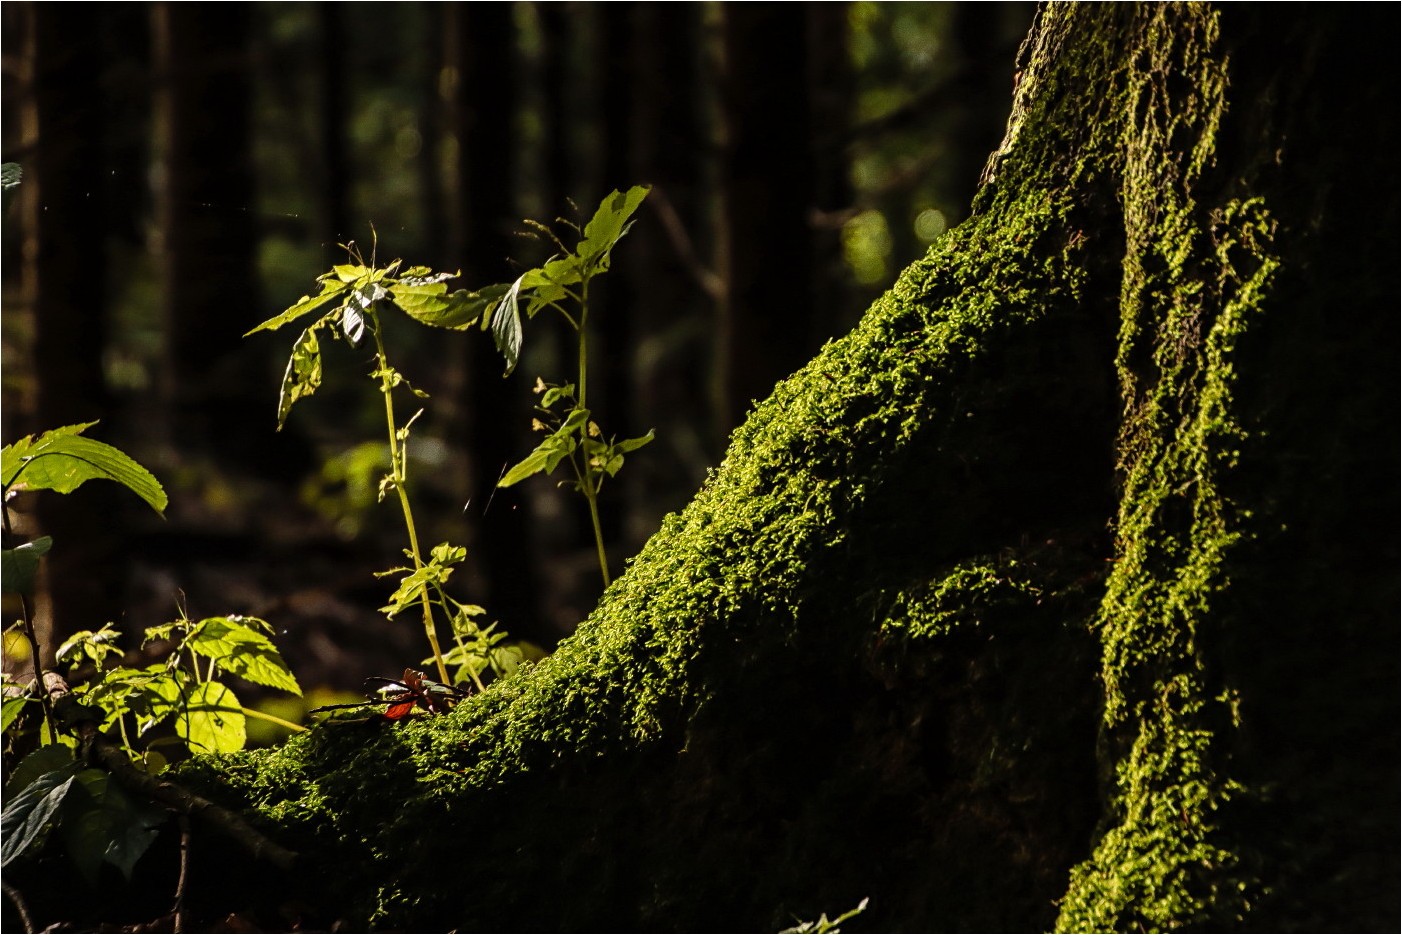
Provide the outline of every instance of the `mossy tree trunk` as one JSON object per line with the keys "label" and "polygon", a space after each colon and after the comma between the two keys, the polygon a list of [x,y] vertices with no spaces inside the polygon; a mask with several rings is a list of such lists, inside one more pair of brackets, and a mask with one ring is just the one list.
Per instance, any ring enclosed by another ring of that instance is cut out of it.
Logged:
{"label": "mossy tree trunk", "polygon": [[581,628],[553,656],[438,719],[318,728],[277,750],[188,765],[180,776],[246,811],[308,861],[298,901],[308,918],[401,930],[766,930],[872,899],[851,930],[1369,929],[1396,923],[1397,804],[1396,79],[1370,76],[1393,52],[1394,8],[1065,5],[1044,8],[1022,53],[1007,141],[991,161],[971,219],[942,238],[863,318],[758,406],[691,505],[667,520]]}

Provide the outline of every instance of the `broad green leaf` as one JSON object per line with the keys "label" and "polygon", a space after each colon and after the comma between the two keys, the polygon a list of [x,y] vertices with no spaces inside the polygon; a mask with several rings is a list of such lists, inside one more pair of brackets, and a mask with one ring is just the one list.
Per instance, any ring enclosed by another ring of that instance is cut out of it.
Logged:
{"label": "broad green leaf", "polygon": [[52,537],[44,536],[11,549],[0,550],[0,579],[4,593],[16,593],[27,594],[32,591],[34,577],[39,565],[40,558],[49,551],[52,544]]}
{"label": "broad green leaf", "polygon": [[615,191],[604,199],[584,230],[584,235],[578,246],[577,252],[581,261],[594,272],[602,272],[608,269],[610,252],[615,244],[626,234],[630,226],[629,220],[650,191],[647,186],[634,186],[625,193]]}
{"label": "broad green leaf", "polygon": [[128,880],[135,863],[154,840],[166,816],[163,810],[150,804],[135,802],[102,770],[91,769],[80,772],[65,802],[62,829],[68,852],[84,875],[91,881],[95,880],[101,864],[107,862],[118,868]]}
{"label": "broad green leaf", "polygon": [[40,777],[69,766],[74,763],[74,756],[71,750],[61,745],[52,744],[41,747],[24,757],[15,768],[14,772],[4,790],[5,799],[10,800]]}
{"label": "broad green leaf", "polygon": [[0,467],[4,489],[54,490],[59,493],[69,493],[89,479],[107,479],[122,484],[162,514],[167,504],[167,497],[160,483],[142,466],[115,447],[77,434],[96,423],[89,423],[79,426],[70,426],[44,433],[36,438],[29,436],[4,449]]}
{"label": "broad green leaf", "polygon": [[256,618],[217,617],[203,620],[186,643],[187,647],[194,652],[216,661],[223,670],[256,683],[301,695],[301,689],[290,669],[270,639],[248,623]]}
{"label": "broad green leaf", "polygon": [[322,379],[322,367],[320,350],[316,332],[321,322],[304,330],[294,345],[284,377],[280,393],[278,415],[278,431],[282,428],[293,404],[300,399],[313,395],[320,386]]}
{"label": "broad green leaf", "polygon": [[293,321],[319,309],[348,291],[349,287],[346,283],[332,279],[323,281],[321,293],[315,296],[304,296],[296,303],[281,313],[263,322],[243,335],[247,337],[262,330],[276,330]]}
{"label": "broad green leaf", "polygon": [[177,711],[174,724],[176,732],[195,752],[230,753],[243,749],[246,741],[245,717],[235,694],[227,687],[217,682],[205,682],[194,686],[189,692],[181,709]]}
{"label": "broad green leaf", "polygon": [[45,774],[32,782],[21,792],[7,801],[0,817],[0,867],[4,867],[20,856],[39,838],[55,815],[72,785],[75,776],[81,767],[80,763],[72,762],[64,767]]}
{"label": "broad green leaf", "polygon": [[122,651],[116,644],[121,638],[122,634],[109,623],[97,631],[84,630],[76,633],[63,643],[56,652],[56,660],[71,665],[78,665],[85,661],[89,661],[100,666],[105,659],[112,655],[121,655]]}
{"label": "broad green leaf", "polygon": [[[472,327],[490,310],[496,306],[512,287],[507,284],[495,284],[474,292],[458,290],[448,294],[433,294],[401,283],[389,289],[395,302],[407,315],[424,324],[432,326],[460,330]],[[439,284],[440,289],[447,289]]]}
{"label": "broad green leaf", "polygon": [[512,467],[498,482],[499,487],[509,487],[544,470],[550,455],[550,450],[543,444],[534,450],[525,458]]}
{"label": "broad green leaf", "polygon": [[509,375],[515,368],[519,360],[523,334],[518,303],[523,277],[517,279],[508,290],[497,305],[491,319],[491,329],[496,346],[506,361],[506,367],[503,376]]}
{"label": "broad green leaf", "polygon": [[351,264],[333,265],[333,272],[336,279],[343,283],[354,284],[369,275],[372,271],[364,266]]}
{"label": "broad green leaf", "polygon": [[32,700],[27,696],[9,696],[4,698],[3,703],[0,707],[0,731],[8,730],[15,721],[24,708]]}

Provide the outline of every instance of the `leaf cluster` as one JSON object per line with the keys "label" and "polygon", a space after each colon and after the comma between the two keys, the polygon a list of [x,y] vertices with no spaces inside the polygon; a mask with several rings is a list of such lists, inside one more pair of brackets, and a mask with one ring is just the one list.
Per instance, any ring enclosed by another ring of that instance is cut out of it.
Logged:
{"label": "leaf cluster", "polygon": [[[152,774],[162,771],[170,758],[161,750],[191,753],[230,753],[244,748],[246,712],[235,694],[218,676],[224,672],[254,683],[300,695],[300,686],[271,640],[271,626],[256,617],[225,616],[193,622],[186,618],[146,630],[144,644],[172,643],[166,659],[140,668],[121,664],[120,632],[110,625],[75,634],[59,648],[56,659],[76,672],[93,669],[93,676],[66,696],[61,711],[66,728],[87,721],[128,751],[137,767]],[[103,770],[83,768],[72,736],[50,736],[45,723],[45,744],[21,761],[6,788],[6,802],[0,822],[4,829],[3,862],[5,866],[43,842],[51,825],[61,827],[68,853],[90,880],[105,861],[127,875],[154,838],[166,814],[162,810],[130,798]],[[21,695],[5,698],[3,730],[14,733],[29,697]]]}

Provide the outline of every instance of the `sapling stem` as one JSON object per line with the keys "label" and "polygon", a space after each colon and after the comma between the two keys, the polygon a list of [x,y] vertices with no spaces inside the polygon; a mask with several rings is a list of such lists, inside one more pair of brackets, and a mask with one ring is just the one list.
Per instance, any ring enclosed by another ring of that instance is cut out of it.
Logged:
{"label": "sapling stem", "polygon": [[[601,574],[605,589],[610,585],[610,579],[597,502],[597,490],[588,454],[583,453],[583,472],[580,478],[581,490],[588,503]],[[589,308],[588,301],[589,281],[587,277],[583,280],[580,298],[581,309],[577,331],[579,336],[578,383],[579,388],[578,407],[587,410],[587,325]],[[579,430],[581,434],[581,452],[583,439],[588,437],[589,420],[585,420]]]}
{"label": "sapling stem", "polygon": [[[39,698],[44,719],[53,742],[57,742],[57,729],[51,701],[43,679],[40,658],[40,644],[28,608],[26,596],[22,592],[19,595],[23,633],[28,644],[31,657],[35,688]],[[0,503],[0,520],[3,520],[3,529],[7,536],[12,535],[8,505]]]}
{"label": "sapling stem", "polygon": [[[402,511],[410,545],[410,554],[416,572],[422,569],[423,563],[414,520],[407,490],[407,462],[400,444],[392,397],[393,384],[377,316],[370,312],[371,329],[375,338],[378,369],[384,402],[391,458],[392,479]],[[430,645],[440,679],[445,684],[451,684],[436,632],[430,599],[426,589],[419,593],[426,638]]]}

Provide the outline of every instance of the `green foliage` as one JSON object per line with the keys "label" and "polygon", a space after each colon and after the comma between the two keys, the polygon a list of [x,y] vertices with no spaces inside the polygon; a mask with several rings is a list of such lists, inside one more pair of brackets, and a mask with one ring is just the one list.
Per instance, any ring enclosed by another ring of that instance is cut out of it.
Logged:
{"label": "green foliage", "polygon": [[0,456],[0,483],[7,497],[12,491],[33,490],[51,490],[61,493],[70,493],[89,479],[107,479],[121,484],[143,499],[158,513],[163,513],[168,499],[159,482],[143,467],[115,447],[85,437],[81,434],[98,423],[90,422],[51,430],[38,436],[28,436],[4,448]]}
{"label": "green foliage", "polygon": [[788,935],[794,933],[840,933],[839,925],[861,913],[866,909],[869,899],[865,898],[854,908],[832,920],[828,919],[824,912],[817,921],[801,922],[793,927],[782,931],[781,935]]}
{"label": "green foliage", "polygon": [[[320,335],[327,334],[357,347],[369,336],[375,344],[376,366],[370,375],[383,397],[388,445],[388,471],[378,483],[377,494],[380,501],[393,492],[399,502],[409,544],[405,552],[411,564],[381,574],[402,576],[383,613],[390,619],[416,603],[420,608],[425,633],[440,680],[449,682],[448,663],[439,643],[437,617],[449,620],[456,638],[465,631],[471,639],[475,624],[463,624],[465,606],[449,596],[443,588],[455,565],[465,559],[467,550],[444,543],[434,548],[426,562],[421,551],[409,495],[409,463],[407,447],[413,424],[424,410],[420,409],[402,424],[395,416],[394,392],[402,387],[421,400],[428,394],[414,388],[389,362],[382,337],[380,308],[395,307],[414,320],[439,327],[466,328],[476,323],[491,304],[500,300],[504,289],[448,292],[446,283],[458,275],[416,266],[401,272],[402,261],[397,259],[382,269],[375,264],[374,251],[368,265],[353,243],[345,246],[352,263],[336,266],[318,278],[322,290],[315,296],[307,296],[247,333],[277,329],[318,311],[322,314],[295,340],[280,392],[278,411],[279,431],[295,403],[314,394],[323,381]],[[356,456],[362,470],[366,461],[363,448]]]}
{"label": "green foliage", "polygon": [[[123,747],[141,769],[158,773],[178,753],[229,753],[244,749],[246,716],[268,717],[242,707],[232,688],[215,678],[222,671],[255,683],[301,695],[300,686],[269,638],[270,625],[256,618],[231,616],[192,621],[187,618],[147,629],[145,643],[172,643],[167,659],[138,669],[121,664],[120,632],[108,624],[95,631],[81,631],[64,642],[56,656],[76,673],[91,668],[97,673],[62,700],[60,711],[65,727],[75,730],[79,723],[95,724],[99,733]],[[85,877],[94,879],[102,862],[111,864],[129,878],[134,864],[150,845],[166,816],[163,810],[131,798],[101,769],[83,768],[69,742],[43,744],[18,764],[8,786],[3,817],[5,866],[43,842],[51,825],[61,825],[65,849]],[[7,698],[5,730],[16,727],[16,717]]]}
{"label": "green foliage", "polygon": [[98,675],[73,693],[81,702],[100,713],[100,726],[138,758],[152,748],[167,748],[177,741],[191,752],[227,753],[242,749],[246,740],[245,717],[251,713],[241,705],[234,691],[217,678],[223,672],[266,687],[301,695],[301,688],[272,641],[270,625],[257,617],[221,616],[193,622],[186,618],[146,629],[144,644],[172,643],[167,659],[138,669],[120,665],[107,668],[106,663],[121,652],[115,645],[121,634],[109,625],[97,631],[83,631],[68,639],[58,651],[58,661],[76,669],[92,664]]}
{"label": "green foliage", "polygon": [[[551,474],[563,461],[569,464],[575,477],[572,485],[588,502],[603,583],[607,586],[611,581],[596,501],[606,477],[614,477],[624,464],[624,455],[654,440],[653,430],[637,438],[605,440],[587,405],[588,371],[587,326],[590,313],[589,286],[592,279],[610,269],[613,248],[632,226],[632,217],[651,189],[637,185],[626,192],[615,191],[603,200],[583,230],[567,222],[561,222],[580,236],[574,249],[569,248],[558,232],[544,224],[529,222],[534,230],[555,246],[559,252],[538,268],[530,269],[509,285],[500,284],[484,291],[503,293],[487,325],[506,363],[506,376],[518,365],[524,335],[520,316],[523,304],[528,319],[547,308],[555,310],[567,321],[577,337],[578,371],[575,384],[551,385],[537,377],[535,392],[543,396],[539,408],[543,418],[533,419],[533,427],[547,435],[533,451],[505,473],[498,485],[506,488],[538,473]],[[567,404],[558,412],[553,408],[558,402]]]}

